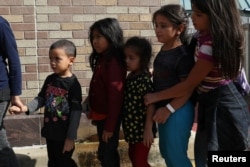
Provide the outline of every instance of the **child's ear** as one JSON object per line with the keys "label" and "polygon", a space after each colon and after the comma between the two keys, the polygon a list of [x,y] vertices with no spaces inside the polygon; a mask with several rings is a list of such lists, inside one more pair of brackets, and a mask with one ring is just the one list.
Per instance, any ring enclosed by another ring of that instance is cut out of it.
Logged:
{"label": "child's ear", "polygon": [[73,64],[75,60],[75,57],[72,56],[68,59],[70,59],[70,65],[74,65]]}
{"label": "child's ear", "polygon": [[180,24],[177,29],[177,32],[179,36],[184,30],[185,28],[185,25],[184,24]]}

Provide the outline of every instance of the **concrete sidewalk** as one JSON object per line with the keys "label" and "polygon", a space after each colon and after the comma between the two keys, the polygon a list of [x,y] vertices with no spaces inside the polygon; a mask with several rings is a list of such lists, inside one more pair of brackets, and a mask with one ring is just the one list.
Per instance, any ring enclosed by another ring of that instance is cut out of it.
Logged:
{"label": "concrete sidewalk", "polygon": [[[46,167],[47,165],[47,154],[46,145],[35,145],[37,146],[21,147],[15,147],[13,148],[20,162],[21,166],[22,167]],[[151,160],[149,160],[149,162],[152,166],[153,167],[166,167],[166,166],[163,159],[159,156],[152,155]],[[192,161],[194,167],[194,154],[193,149],[194,143],[195,131],[192,131],[189,144],[188,155]],[[76,144],[76,148],[74,154],[73,153],[73,158],[79,167],[84,167],[80,166],[79,162],[78,157],[81,152],[81,149],[77,147],[81,145],[80,144]],[[152,151],[157,152],[159,148],[158,147],[157,138],[156,141],[153,145],[152,150]],[[121,165],[121,167],[129,167],[129,165]],[[90,167],[92,166],[83,166],[85,167]],[[151,162],[152,160],[156,162]]]}
{"label": "concrete sidewalk", "polygon": [[[37,146],[19,147],[15,147],[13,148],[15,153],[16,153],[18,159],[20,163],[21,167],[46,167],[47,165],[47,160],[48,162],[47,156],[47,152],[46,145],[37,145]],[[76,151],[73,155],[73,159],[74,159],[78,166],[79,167],[80,167],[79,163],[78,162],[78,157]]]}
{"label": "concrete sidewalk", "polygon": [[44,145],[40,145],[38,146],[19,147],[15,147],[13,148],[21,165],[21,167],[46,167],[47,165],[47,153],[46,146]]}

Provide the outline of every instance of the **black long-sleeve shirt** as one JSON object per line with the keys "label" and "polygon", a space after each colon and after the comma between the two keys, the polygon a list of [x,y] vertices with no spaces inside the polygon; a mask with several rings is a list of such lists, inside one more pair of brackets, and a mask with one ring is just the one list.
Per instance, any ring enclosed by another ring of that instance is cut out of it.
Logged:
{"label": "black long-sleeve shirt", "polygon": [[65,140],[65,138],[73,139],[77,139],[77,131],[79,124],[80,119],[82,110],[81,103],[82,100],[81,87],[75,75],[71,77],[63,78],[60,77],[56,74],[52,74],[47,77],[41,90],[37,97],[34,100],[27,104],[29,112],[33,112],[40,108],[44,106],[45,107],[44,116],[44,125],[42,129],[42,136],[48,139],[53,140],[60,141]]}

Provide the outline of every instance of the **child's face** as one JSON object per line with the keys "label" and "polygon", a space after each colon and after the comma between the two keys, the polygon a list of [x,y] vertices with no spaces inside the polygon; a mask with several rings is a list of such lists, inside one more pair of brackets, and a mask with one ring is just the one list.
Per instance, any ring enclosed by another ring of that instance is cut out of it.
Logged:
{"label": "child's face", "polygon": [[169,21],[169,19],[162,15],[158,14],[155,18],[155,23],[154,21],[155,29],[155,33],[157,38],[159,42],[164,43],[168,43],[172,41],[172,42],[176,40],[177,38],[177,33],[179,33],[177,28]]}
{"label": "child's face", "polygon": [[135,73],[140,71],[140,57],[135,53],[131,47],[126,47],[124,50],[126,62],[127,70],[132,72],[136,72]]}
{"label": "child's face", "polygon": [[93,46],[96,51],[96,52],[100,54],[104,52],[108,49],[109,45],[109,43],[107,39],[100,33],[98,32],[100,31],[94,30],[92,34],[93,42]]}
{"label": "child's face", "polygon": [[49,52],[50,63],[51,67],[54,72],[55,73],[62,77],[68,77],[72,75],[71,70],[70,72],[70,67],[73,63],[74,59],[74,57],[67,56],[63,48],[57,48],[50,51]]}
{"label": "child's face", "polygon": [[210,24],[208,15],[204,13],[199,10],[194,6],[192,6],[192,13],[191,18],[195,29],[199,31],[204,34],[207,34],[209,32]]}

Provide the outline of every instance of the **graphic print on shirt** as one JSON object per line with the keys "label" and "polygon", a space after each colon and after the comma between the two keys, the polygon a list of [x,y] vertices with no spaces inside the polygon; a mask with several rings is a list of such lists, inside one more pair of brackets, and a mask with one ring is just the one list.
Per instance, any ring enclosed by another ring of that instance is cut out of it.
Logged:
{"label": "graphic print on shirt", "polygon": [[57,123],[58,119],[66,120],[68,119],[69,109],[69,105],[67,100],[68,96],[68,91],[61,88],[55,87],[49,84],[46,91],[46,98],[47,100],[45,106],[47,108],[47,112],[50,114],[45,118],[45,122],[49,122],[49,117],[52,118],[53,121]]}

